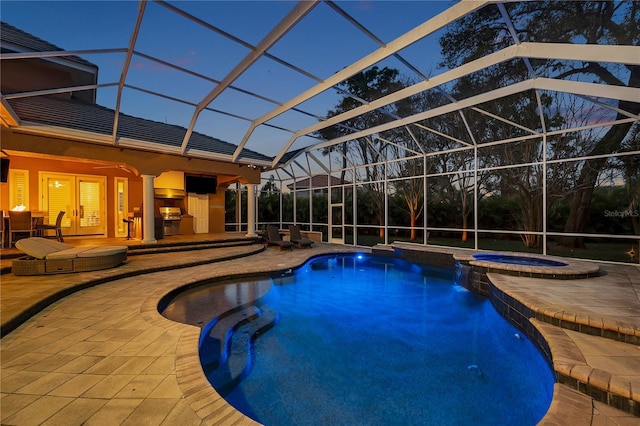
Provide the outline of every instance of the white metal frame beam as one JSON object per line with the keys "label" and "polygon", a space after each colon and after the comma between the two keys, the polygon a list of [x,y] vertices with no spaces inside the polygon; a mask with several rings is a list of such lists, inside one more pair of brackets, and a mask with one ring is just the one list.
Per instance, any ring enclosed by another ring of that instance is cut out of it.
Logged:
{"label": "white metal frame beam", "polygon": [[[308,100],[354,75],[388,57],[456,20],[492,2],[493,1],[466,1],[457,3],[450,8],[396,39],[379,49],[330,76],[323,82],[302,93],[286,102],[279,107],[271,111],[254,121],[244,136],[237,149],[234,158],[241,152],[254,130],[260,125],[274,118],[292,108]],[[282,158],[282,151],[277,159]]]}
{"label": "white metal frame beam", "polygon": [[[203,110],[225,90],[268,50],[290,30],[308,13],[316,6],[319,0],[312,1],[301,1],[265,36],[251,52],[246,56],[222,79],[220,83],[209,92],[198,104],[185,135],[181,148],[182,153],[186,151],[188,143],[199,115]],[[236,155],[233,156],[234,160],[238,157],[241,151],[236,150]]]}
{"label": "white metal frame beam", "polygon": [[118,145],[117,134],[119,119],[119,115],[122,96],[122,92],[124,87],[128,71],[135,48],[135,46],[146,7],[146,0],[140,0],[138,7],[138,14],[135,25],[130,38],[129,46],[127,50],[126,58],[124,62],[118,87],[112,134],[112,141],[113,145]]}
{"label": "white metal frame beam", "polygon": [[[520,129],[533,137],[552,134],[541,122],[542,132],[530,128],[476,107],[481,103],[532,88],[539,99],[539,90],[571,93],[630,118],[617,122],[638,120],[638,116],[601,101],[601,98],[637,102],[640,97],[638,88],[543,78],[536,78],[529,59],[545,59],[586,62],[615,63],[640,66],[640,46],[595,45],[552,43],[522,43],[502,2],[495,0],[473,1],[461,1],[415,28],[386,44],[371,31],[330,0],[326,4],[378,44],[379,48],[324,80],[269,53],[269,49],[304,18],[320,1],[300,1],[283,20],[279,22],[259,44],[254,46],[162,0],[154,2],[249,49],[249,53],[220,81],[134,50],[148,0],[139,0],[136,20],[127,48],[95,49],[62,51],[1,53],[0,60],[23,59],[42,59],[66,61],[69,56],[101,54],[126,54],[119,82],[58,88],[0,96],[4,106],[7,99],[65,93],[114,86],[118,86],[111,144],[125,146],[129,145],[152,147],[155,151],[178,152],[183,155],[196,154],[205,158],[222,158],[232,162],[248,162],[274,168],[281,166],[280,160],[302,136],[316,137],[316,131],[332,126],[343,126],[347,120],[374,110],[384,111],[386,106],[424,91],[434,89],[442,91],[452,103],[369,129],[348,129],[354,133],[328,141],[323,141],[300,150],[298,155],[364,137],[395,128],[404,127],[425,156],[430,154],[417,140],[412,130],[418,127],[469,148],[478,143],[468,126],[463,110],[469,109]],[[428,79],[400,56],[399,51],[461,18],[489,4],[495,4],[504,20],[514,45]],[[416,84],[373,101],[358,99],[363,105],[328,119],[297,109],[298,105],[329,89],[339,90],[338,85],[354,75],[393,55],[425,80]],[[131,89],[194,107],[195,111],[180,147],[166,145],[144,141],[134,141],[117,137],[121,100],[124,89]],[[197,103],[125,84],[134,55],[212,83],[216,86]],[[231,84],[261,57],[269,58],[317,82],[312,88],[283,103],[237,87]],[[497,64],[520,58],[526,63],[531,75],[530,80],[461,100],[454,99],[439,87],[461,77]],[[200,113],[205,110],[221,114],[249,122],[250,126],[232,155],[211,153],[187,148]],[[272,160],[259,162],[242,157],[242,151],[253,133],[258,126],[269,126],[292,134]],[[258,118],[245,117],[208,107],[224,90],[235,90],[273,104],[275,108]],[[427,126],[419,121],[450,113],[460,113],[472,143],[449,136]],[[298,130],[289,130],[268,122],[286,111],[295,111],[317,118],[319,122]],[[24,125],[25,130],[32,130],[27,121]],[[296,160],[294,155],[286,164]],[[608,125],[600,122],[596,127]],[[405,147],[408,152],[417,152]],[[339,149],[336,154],[343,155]]]}
{"label": "white metal frame beam", "polygon": [[[391,103],[395,102],[477,71],[505,61],[524,56],[535,57],[549,57],[551,53],[549,47],[556,53],[554,59],[588,60],[603,61],[604,57],[608,57],[610,61],[617,62],[624,56],[628,64],[629,58],[634,53],[640,52],[640,48],[629,46],[594,46],[580,45],[574,52],[572,45],[550,46],[543,44],[524,43],[519,45],[514,45],[434,77],[427,81],[418,83],[414,85],[373,101],[368,104],[338,115],[295,132],[291,138],[271,164],[275,165],[288,149],[292,146],[296,139],[305,134],[311,133],[357,116]],[[606,55],[605,50],[611,47],[623,47],[627,49],[616,49],[618,54]],[[493,116],[512,125],[517,126],[517,123]],[[575,54],[579,50],[582,54],[581,59]],[[565,56],[564,52],[572,52]],[[532,129],[522,128],[530,132]],[[482,110],[478,112],[488,114]]]}
{"label": "white metal frame beam", "polygon": [[640,88],[625,87],[561,80],[557,80],[546,78],[531,79],[500,88],[461,100],[454,104],[448,104],[392,122],[366,129],[322,143],[306,149],[306,150],[319,149],[388,130],[437,116],[477,105],[487,101],[496,99],[533,89],[538,89],[555,91],[590,97],[600,97],[634,102],[640,99]]}
{"label": "white metal frame beam", "polygon": [[[518,45],[513,45],[494,53],[478,59],[414,85],[380,98],[369,103],[332,117],[326,120],[296,131],[271,163],[274,167],[286,152],[295,142],[299,137],[331,126],[358,116],[373,110],[449,82],[482,69],[513,59],[522,57],[535,58],[546,58],[562,60],[591,61],[601,62],[622,63],[634,65],[640,65],[640,47],[630,46],[576,45],[572,44],[542,43],[522,43]],[[496,116],[492,117],[529,132],[533,130]],[[572,82],[565,80],[556,80],[562,85]],[[607,91],[614,86],[604,85],[598,85],[605,87]],[[489,114],[480,110],[479,113]],[[307,150],[314,148],[310,146]]]}

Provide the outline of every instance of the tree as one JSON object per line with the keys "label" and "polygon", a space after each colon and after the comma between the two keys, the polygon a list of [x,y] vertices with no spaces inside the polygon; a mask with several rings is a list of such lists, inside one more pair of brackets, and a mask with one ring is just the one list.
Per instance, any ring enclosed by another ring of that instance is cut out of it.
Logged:
{"label": "tree", "polygon": [[[494,186],[491,190],[497,195],[517,199],[518,203],[514,205],[515,209],[512,213],[516,221],[517,229],[521,231],[532,231],[520,235],[527,248],[541,248],[542,238],[538,233],[542,231],[544,210],[543,201],[544,184],[546,179],[546,189],[548,193],[555,194],[559,192],[558,188],[566,186],[566,173],[546,174],[541,162],[545,155],[550,159],[564,156],[574,145],[563,143],[563,139],[550,138],[547,142],[547,151],[545,154],[542,138],[538,138],[481,148],[478,153],[479,161],[485,167],[498,167],[492,173]],[[485,107],[493,114],[531,126],[539,122],[536,97],[532,94],[496,101]],[[541,94],[540,98],[546,128],[551,130],[562,128],[566,123],[563,117],[558,113],[558,109],[567,108],[566,114],[581,110],[582,104],[566,104],[560,95]],[[493,119],[487,121],[485,133],[490,139],[501,140],[506,139],[513,133],[513,125]],[[551,207],[556,198],[550,196],[547,200],[547,208]],[[570,163],[563,163],[561,170],[576,166]],[[557,109],[550,109],[553,104]]]}
{"label": "tree", "polygon": [[[373,201],[380,228],[380,238],[384,237],[384,201],[387,194],[384,187],[385,172],[384,167],[374,165],[385,161],[379,156],[385,151],[387,143],[381,139],[368,137],[349,142],[343,143],[340,149],[342,169],[342,182],[344,182],[344,176],[348,157],[353,157],[354,163],[363,165],[361,178],[362,188],[368,192]],[[339,85],[346,94],[334,110],[329,111],[327,115],[331,117],[360,106],[365,102],[369,102],[396,91],[404,86],[398,79],[398,70],[374,67],[356,74]],[[320,137],[329,140],[384,123],[390,120],[391,111],[389,106],[384,110],[374,110],[334,126],[323,129],[318,132]],[[338,147],[331,147],[322,152],[327,155]]]}
{"label": "tree", "polygon": [[[625,188],[628,204],[626,208],[632,223],[633,231],[635,235],[640,235],[640,156],[634,155],[621,156],[618,167],[622,175],[624,176]],[[640,125],[636,123],[632,129],[629,136],[623,144],[622,151],[636,151],[640,150]]]}
{"label": "tree", "polygon": [[422,177],[424,170],[424,162],[423,158],[414,158],[400,162],[400,169],[398,175],[393,177],[402,178],[394,181],[394,185],[395,189],[405,202],[409,216],[410,225],[411,229],[410,234],[410,241],[416,240],[416,229],[417,219],[422,213],[424,209],[424,178]]}
{"label": "tree", "polygon": [[[459,112],[427,120],[423,123],[426,127],[420,127],[413,132],[418,139],[419,144],[423,151],[428,152],[436,151],[440,154],[427,157],[427,174],[443,174],[440,176],[428,178],[431,190],[427,197],[436,197],[446,203],[450,203],[458,213],[461,221],[451,226],[462,227],[461,241],[466,242],[468,235],[469,219],[474,208],[474,199],[476,183],[479,189],[478,196],[482,197],[487,191],[485,187],[487,183],[483,172],[474,173],[476,166],[471,147],[473,143],[467,130],[467,125]],[[437,90],[420,93],[411,99],[411,108],[415,113],[432,108],[436,105],[441,105],[451,102],[445,94]],[[430,224],[432,218],[428,217]],[[465,148],[466,143],[467,149],[459,150]]]}
{"label": "tree", "polygon": [[273,175],[269,176],[269,180],[265,183],[261,189],[260,193],[267,193],[269,194],[274,193],[278,193],[280,192],[280,188],[275,184],[275,179]]}
{"label": "tree", "polygon": [[[512,22],[519,41],[638,45],[640,37],[640,2],[586,1],[575,2],[559,1],[517,2],[505,4],[506,11]],[[451,68],[481,57],[510,45],[513,41],[504,23],[504,18],[497,7],[490,6],[466,16],[452,26],[440,39],[444,59],[443,64]],[[563,230],[568,233],[581,233],[586,229],[592,195],[600,172],[607,164],[607,158],[597,156],[619,151],[622,143],[631,128],[631,123],[613,126],[596,141],[587,154],[591,158],[584,162],[574,187],[569,215]],[[609,64],[591,62],[585,63],[551,60],[530,62],[535,75],[566,79],[582,79],[589,78],[605,84],[640,87],[640,66]],[[529,77],[528,69],[524,61],[518,60],[498,65],[461,79],[456,85],[456,91],[461,94],[488,90]],[[619,101],[617,107],[633,114],[640,114],[640,103]],[[564,238],[562,243],[574,247],[583,246],[582,238]],[[626,116],[618,112],[618,119]]]}

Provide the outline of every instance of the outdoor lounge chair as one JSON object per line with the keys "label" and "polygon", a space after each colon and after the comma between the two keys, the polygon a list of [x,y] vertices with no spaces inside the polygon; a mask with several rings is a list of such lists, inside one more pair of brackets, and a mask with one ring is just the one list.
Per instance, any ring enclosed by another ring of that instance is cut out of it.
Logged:
{"label": "outdoor lounge chair", "polygon": [[310,248],[314,243],[314,241],[301,235],[300,228],[298,225],[293,225],[289,227],[290,235],[290,241],[292,242],[300,248]]}
{"label": "outdoor lounge chair", "polygon": [[36,275],[92,271],[116,267],[127,259],[128,246],[75,246],[40,237],[30,237],[16,242],[16,247],[27,255],[14,260],[12,264],[12,274],[17,275]]}
{"label": "outdoor lounge chair", "polygon": [[275,245],[279,246],[281,250],[289,249],[290,251],[294,245],[291,241],[287,241],[283,240],[277,228],[272,225],[267,225],[267,245]]}

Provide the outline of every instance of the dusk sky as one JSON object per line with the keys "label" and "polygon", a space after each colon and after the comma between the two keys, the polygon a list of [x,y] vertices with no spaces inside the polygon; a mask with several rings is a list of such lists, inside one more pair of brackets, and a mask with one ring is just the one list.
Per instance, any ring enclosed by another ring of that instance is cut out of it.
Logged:
{"label": "dusk sky", "polygon": [[[128,47],[137,16],[138,1],[21,1],[3,0],[0,4],[1,20],[68,51]],[[220,81],[249,52],[248,48],[150,1],[147,5],[135,50]],[[378,44],[325,4],[321,2],[268,52],[322,80],[380,47]],[[254,46],[298,3],[291,1],[177,1],[170,4]],[[389,42],[444,10],[453,3],[448,1],[338,1],[337,5],[384,42]],[[277,104],[236,91],[227,91],[211,103],[209,107],[238,117],[207,111],[201,115],[194,130],[238,145],[248,128],[250,121],[275,108]],[[214,88],[214,84],[134,55],[125,84],[197,104]],[[232,85],[281,103],[316,85],[317,81],[263,57]],[[188,127],[194,111],[193,106],[148,94],[137,90],[125,89],[120,112],[157,121]],[[400,52],[426,75],[438,74],[439,47],[436,34]],[[125,58],[125,53],[79,55],[99,67],[99,84],[118,83]],[[290,132],[264,127],[255,132],[246,148],[268,155],[275,155],[290,136]],[[340,97],[333,89],[301,105],[300,110],[322,117],[339,102]],[[315,118],[291,111],[271,121],[274,125],[293,130],[312,124]],[[98,103],[109,108],[115,108],[117,90],[114,86],[98,90]],[[419,79],[396,60],[391,58],[377,65],[395,68],[414,80]],[[294,148],[305,146],[314,140],[298,143]]]}

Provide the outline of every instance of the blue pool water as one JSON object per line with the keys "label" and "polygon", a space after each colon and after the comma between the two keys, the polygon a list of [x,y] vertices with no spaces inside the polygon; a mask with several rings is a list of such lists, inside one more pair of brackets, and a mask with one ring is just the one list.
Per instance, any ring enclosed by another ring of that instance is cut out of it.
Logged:
{"label": "blue pool water", "polygon": [[500,254],[473,254],[472,257],[477,260],[482,260],[501,263],[530,266],[548,266],[552,267],[567,266],[566,263],[543,258],[523,256]]}
{"label": "blue pool water", "polygon": [[[528,339],[496,313],[489,301],[454,284],[454,270],[425,268],[404,261],[373,257],[348,255],[313,259],[288,277],[273,280],[272,288],[258,301],[263,312],[278,313],[275,327],[263,329],[255,339],[237,336],[248,325],[238,328],[228,344],[229,358],[210,362],[221,351],[216,339],[202,338],[201,358],[212,385],[234,406],[252,418],[266,425],[534,425],[543,417],[551,402],[554,378],[544,358]],[[244,365],[242,374],[230,385],[229,373],[220,374],[219,364],[232,363],[234,357]],[[243,340],[254,345],[240,344],[240,356],[234,342]],[[203,328],[203,337],[213,328]],[[219,317],[210,324],[222,321]]]}

